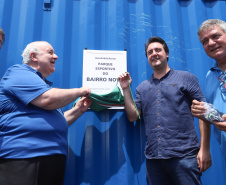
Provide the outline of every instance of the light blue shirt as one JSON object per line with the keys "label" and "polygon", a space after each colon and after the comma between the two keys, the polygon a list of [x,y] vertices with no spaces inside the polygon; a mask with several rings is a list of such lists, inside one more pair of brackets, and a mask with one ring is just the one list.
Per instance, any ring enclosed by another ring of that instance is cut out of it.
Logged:
{"label": "light blue shirt", "polygon": [[[206,101],[209,103],[213,104],[215,108],[221,112],[226,113],[226,93],[222,93],[220,89],[220,83],[218,79],[216,78],[218,77],[224,72],[218,68],[217,63],[215,63],[213,67],[209,70],[206,76]],[[224,156],[226,159],[226,132],[222,131],[221,131],[215,127],[214,128],[214,134],[221,147],[223,151]]]}

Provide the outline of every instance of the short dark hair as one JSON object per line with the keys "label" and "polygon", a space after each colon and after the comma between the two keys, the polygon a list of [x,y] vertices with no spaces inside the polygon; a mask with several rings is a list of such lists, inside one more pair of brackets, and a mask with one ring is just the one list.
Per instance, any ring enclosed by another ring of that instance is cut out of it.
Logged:
{"label": "short dark hair", "polygon": [[3,43],[1,44],[4,44],[5,40],[5,34],[2,28],[0,26],[0,35],[2,35]]}
{"label": "short dark hair", "polygon": [[146,41],[145,46],[145,53],[147,58],[147,50],[148,46],[152,43],[157,42],[163,45],[163,49],[164,47],[165,52],[169,54],[169,49],[167,45],[163,39],[159,37],[155,36],[153,37],[151,37]]}

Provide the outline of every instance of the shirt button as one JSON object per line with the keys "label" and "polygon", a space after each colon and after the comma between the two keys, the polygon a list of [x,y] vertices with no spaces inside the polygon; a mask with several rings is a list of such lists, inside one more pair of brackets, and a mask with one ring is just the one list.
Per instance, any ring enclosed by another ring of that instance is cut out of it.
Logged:
{"label": "shirt button", "polygon": [[162,140],[160,138],[157,140]]}
{"label": "shirt button", "polygon": [[160,125],[157,126],[160,127]]}
{"label": "shirt button", "polygon": [[160,101],[157,102],[160,103]]}
{"label": "shirt button", "polygon": [[160,90],[157,91],[160,92]]}
{"label": "shirt button", "polygon": [[156,114],[159,115],[160,115],[160,113]]}

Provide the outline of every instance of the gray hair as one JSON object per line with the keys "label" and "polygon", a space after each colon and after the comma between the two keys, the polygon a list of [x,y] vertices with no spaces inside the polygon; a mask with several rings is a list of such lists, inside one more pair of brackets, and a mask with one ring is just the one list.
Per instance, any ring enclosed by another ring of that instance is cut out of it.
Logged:
{"label": "gray hair", "polygon": [[204,21],[200,26],[197,33],[200,41],[200,34],[205,30],[209,28],[213,27],[217,25],[218,26],[226,33],[226,22],[223,21],[219,19],[211,19]]}
{"label": "gray hair", "polygon": [[44,41],[34,41],[36,42],[31,42],[31,43],[27,45],[23,52],[21,56],[23,57],[23,63],[28,64],[30,61],[31,60],[30,55],[32,53],[37,53],[38,55],[39,51],[39,47],[37,47],[44,43],[47,43]]}

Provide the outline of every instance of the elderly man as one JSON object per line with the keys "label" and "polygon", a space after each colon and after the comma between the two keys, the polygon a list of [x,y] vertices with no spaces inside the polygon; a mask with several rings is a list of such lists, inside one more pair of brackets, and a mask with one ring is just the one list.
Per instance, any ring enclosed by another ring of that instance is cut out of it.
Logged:
{"label": "elderly man", "polygon": [[[225,83],[226,65],[226,22],[218,19],[210,19],[205,21],[201,25],[198,30],[198,35],[200,42],[201,42],[206,53],[209,57],[215,60],[215,64],[213,66],[208,72],[206,78],[206,102],[213,104],[215,108],[221,112],[226,113],[226,87]],[[201,137],[201,143],[203,143],[203,148],[201,144],[201,147],[203,151],[203,156],[202,161],[204,169],[208,168],[211,164],[211,158],[209,150],[210,146],[210,131],[211,129],[210,122],[204,119],[203,114],[206,110],[202,103],[194,99],[192,106],[192,114],[196,117],[200,119]],[[213,121],[214,129],[214,133],[217,139],[220,144],[223,151],[224,156],[226,159],[226,121],[221,122]],[[224,114],[222,119],[226,120]]]}
{"label": "elderly man", "polygon": [[2,28],[0,28],[0,50],[3,44],[4,44],[5,38],[5,34]]}
{"label": "elderly man", "polygon": [[[67,154],[67,136],[68,126],[72,123],[87,110],[91,103],[87,97],[91,94],[90,89],[86,87],[69,89],[60,89],[51,87],[52,83],[46,79],[49,76],[55,71],[55,63],[58,58],[54,51],[53,47],[48,43],[43,41],[39,41],[28,44],[23,53],[23,64],[14,65],[7,70],[0,84],[0,175],[0,180],[1,184],[19,185],[63,185],[65,169],[65,161]],[[75,107],[63,113],[61,108],[78,98],[82,97]]]}
{"label": "elderly man", "polygon": [[141,83],[136,90],[136,94],[135,105],[131,96],[129,85],[132,81],[130,75],[127,73],[121,74],[119,78],[120,84],[123,90],[126,112],[128,117],[131,122],[136,121],[142,112],[143,115],[146,133],[146,144],[145,148],[146,164],[146,176],[148,185],[200,185],[201,183],[200,177],[201,173],[198,167],[197,156],[199,149],[199,141],[196,132],[190,108],[193,99],[197,99],[202,102],[205,99],[197,79],[193,74],[185,71],[174,70],[168,66],[169,52],[168,47],[164,40],[158,37],[150,37],[145,44],[145,50],[149,65],[150,65],[154,72],[151,78]]}

